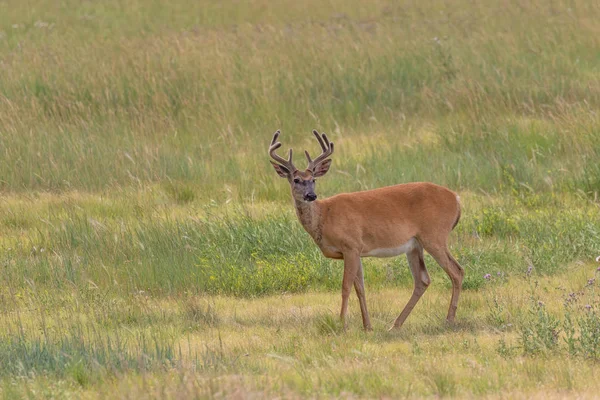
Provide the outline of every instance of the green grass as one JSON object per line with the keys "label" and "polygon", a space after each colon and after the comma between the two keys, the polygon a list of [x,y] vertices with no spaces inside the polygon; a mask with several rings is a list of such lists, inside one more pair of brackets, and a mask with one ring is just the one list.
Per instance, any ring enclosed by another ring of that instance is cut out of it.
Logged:
{"label": "green grass", "polygon": [[[146,1],[56,2],[37,0],[18,4],[0,1],[0,397],[154,398],[275,397],[593,397],[597,391],[599,308],[594,258],[600,254],[600,120],[596,111],[600,106],[600,6],[585,0],[476,2],[302,1]],[[430,257],[425,258],[434,282],[400,332],[385,332],[411,293],[412,280],[404,258],[364,260],[367,294],[375,332],[362,333],[356,303],[351,304],[350,329],[344,332],[337,318],[343,264],[325,259],[294,217],[287,184],[272,172],[266,150],[273,131],[281,129],[284,148],[315,150],[311,129],[326,131],[337,147],[331,172],[317,183],[320,197],[411,181],[434,181],[460,193],[464,215],[451,238],[451,250],[467,272],[455,327],[443,323],[452,285]]]}
{"label": "green grass", "polygon": [[[284,292],[300,292],[308,290],[330,290],[340,288],[341,263],[325,259],[297,221],[290,207],[280,212],[275,204],[229,207],[178,205],[176,200],[158,205],[156,199],[169,194],[159,191],[153,199],[110,199],[66,196],[22,201],[8,199],[2,209],[4,217],[0,221],[3,230],[9,233],[3,240],[5,268],[1,280],[5,286],[27,287],[29,281],[34,281],[37,286],[67,289],[72,285],[83,286],[90,284],[122,295],[141,290],[163,295],[175,295],[182,292],[242,296],[259,296]],[[484,274],[500,271],[512,276],[522,275],[531,263],[540,274],[555,274],[574,261],[591,259],[600,252],[599,230],[600,210],[592,203],[578,199],[550,196],[526,197],[528,204],[519,198],[496,198],[493,202],[481,196],[463,192],[464,216],[452,239],[452,249],[466,270],[465,289],[478,289],[482,284]],[[371,287],[411,285],[410,273],[403,258],[367,260],[367,278]],[[432,259],[427,259],[433,273],[446,280]]]}

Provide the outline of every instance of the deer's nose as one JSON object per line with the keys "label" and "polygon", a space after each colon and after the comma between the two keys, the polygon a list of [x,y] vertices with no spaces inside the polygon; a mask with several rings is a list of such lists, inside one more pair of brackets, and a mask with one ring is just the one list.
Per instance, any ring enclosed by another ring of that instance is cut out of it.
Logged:
{"label": "deer's nose", "polygon": [[310,193],[305,195],[305,200],[309,201],[313,201],[317,199],[317,195],[313,193]]}

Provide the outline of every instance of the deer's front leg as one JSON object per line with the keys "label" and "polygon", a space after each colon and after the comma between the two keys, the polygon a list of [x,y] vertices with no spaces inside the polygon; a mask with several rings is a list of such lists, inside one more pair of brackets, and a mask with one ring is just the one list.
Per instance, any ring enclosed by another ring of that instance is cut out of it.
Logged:
{"label": "deer's front leg", "polygon": [[342,286],[342,301],[340,318],[345,329],[346,327],[346,317],[347,313],[349,296],[359,269],[361,264],[358,252],[349,252],[343,254],[344,262],[344,272]]}
{"label": "deer's front leg", "polygon": [[365,292],[364,284],[363,267],[361,261],[359,257],[359,266],[354,283],[355,290],[359,301],[363,323],[364,331],[372,331],[370,320],[367,308]]}

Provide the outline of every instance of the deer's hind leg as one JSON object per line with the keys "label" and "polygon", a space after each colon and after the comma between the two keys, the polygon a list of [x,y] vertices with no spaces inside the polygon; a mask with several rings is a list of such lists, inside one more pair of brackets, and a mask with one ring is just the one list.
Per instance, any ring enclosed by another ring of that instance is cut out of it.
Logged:
{"label": "deer's hind leg", "polygon": [[406,254],[408,262],[414,281],[414,289],[410,299],[400,314],[396,319],[393,325],[390,329],[397,329],[401,327],[423,294],[426,290],[430,283],[430,278],[424,262],[423,248],[417,241],[417,245]]}
{"label": "deer's hind leg", "polygon": [[464,277],[464,270],[454,258],[449,251],[445,242],[443,244],[436,246],[426,246],[425,249],[436,261],[448,275],[452,284],[452,294],[449,308],[447,316],[447,320],[450,324],[454,322],[456,311]]}

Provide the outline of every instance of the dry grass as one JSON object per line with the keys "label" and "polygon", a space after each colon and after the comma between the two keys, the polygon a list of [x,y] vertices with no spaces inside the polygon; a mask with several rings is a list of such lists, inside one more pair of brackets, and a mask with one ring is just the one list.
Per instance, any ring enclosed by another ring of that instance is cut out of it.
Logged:
{"label": "dry grass", "polygon": [[[20,339],[28,357],[44,358],[43,348],[52,358],[53,345],[65,340],[60,334],[87,342],[86,351],[100,353],[102,343],[117,338],[123,343],[121,359],[98,359],[90,365],[85,353],[75,353],[73,348],[63,347],[73,358],[53,371],[66,378],[50,383],[44,374],[30,372],[29,378],[6,377],[4,393],[25,393],[30,389],[61,396],[69,394],[84,398],[94,398],[116,393],[123,398],[250,397],[279,396],[294,398],[320,394],[325,397],[417,397],[430,396],[541,397],[547,394],[592,397],[598,388],[594,378],[596,364],[581,358],[568,356],[563,348],[534,357],[524,354],[519,342],[520,328],[529,318],[531,288],[525,279],[513,279],[504,285],[491,284],[483,290],[464,292],[456,326],[448,327],[443,321],[449,297],[448,288],[436,286],[429,290],[403,329],[397,332],[385,331],[410,295],[409,289],[387,289],[368,294],[375,329],[372,334],[361,331],[359,309],[352,304],[349,330],[344,333],[331,317],[339,305],[338,294],[315,293],[284,295],[252,300],[221,297],[183,298],[154,298],[143,294],[130,297],[125,303],[106,297],[84,306],[75,298],[65,299],[62,307],[44,310],[32,309],[3,319],[3,337],[18,324],[26,331]],[[549,309],[562,316],[565,291],[581,289],[595,267],[586,265],[551,278],[538,279],[539,295]],[[490,304],[491,297],[499,299],[507,323],[498,326]],[[42,340],[40,349],[29,347],[36,339]],[[22,363],[29,362],[21,352]],[[131,364],[122,363],[131,356]]]}

